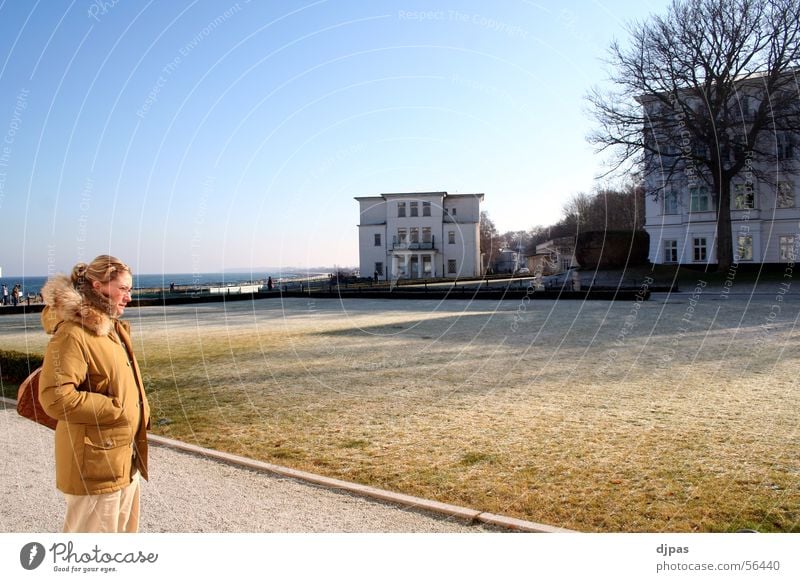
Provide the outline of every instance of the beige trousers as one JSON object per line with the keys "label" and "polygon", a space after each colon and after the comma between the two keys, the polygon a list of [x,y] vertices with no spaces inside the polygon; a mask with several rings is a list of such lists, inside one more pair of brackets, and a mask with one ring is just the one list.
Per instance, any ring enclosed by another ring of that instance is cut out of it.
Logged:
{"label": "beige trousers", "polygon": [[64,494],[67,502],[67,507],[63,533],[137,533],[139,526],[140,502],[140,480],[138,470],[133,475],[131,484],[121,490],[111,493],[95,495],[78,495]]}

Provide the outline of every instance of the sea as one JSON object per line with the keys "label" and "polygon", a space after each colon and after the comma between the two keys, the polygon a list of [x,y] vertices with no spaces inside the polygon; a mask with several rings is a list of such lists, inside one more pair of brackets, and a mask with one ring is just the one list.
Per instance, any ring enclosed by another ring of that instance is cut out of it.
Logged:
{"label": "sea", "polygon": [[[161,288],[169,288],[171,284],[178,286],[227,286],[266,281],[268,277],[272,277],[275,284],[288,282],[328,274],[321,271],[298,271],[285,272],[254,272],[240,273],[236,272],[204,273],[135,274],[133,278],[133,286],[138,289]],[[14,285],[20,284],[23,296],[38,293],[47,280],[45,276],[2,276],[0,280],[0,285],[5,284],[10,294]]]}

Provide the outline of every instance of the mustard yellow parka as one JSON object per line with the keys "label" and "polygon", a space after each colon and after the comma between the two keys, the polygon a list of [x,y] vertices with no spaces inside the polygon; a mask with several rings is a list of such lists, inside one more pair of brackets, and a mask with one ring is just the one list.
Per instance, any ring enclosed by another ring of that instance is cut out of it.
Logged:
{"label": "mustard yellow parka", "polygon": [[55,433],[56,487],[64,493],[79,495],[111,493],[131,484],[134,463],[143,478],[147,479],[147,439],[146,430],[149,426],[149,406],[143,387],[140,370],[133,354],[129,323],[110,317],[99,296],[87,297],[74,288],[69,277],[57,276],[49,280],[41,291],[46,305],[42,315],[43,328],[52,337],[46,349],[39,387],[39,399],[46,413],[59,421]]}

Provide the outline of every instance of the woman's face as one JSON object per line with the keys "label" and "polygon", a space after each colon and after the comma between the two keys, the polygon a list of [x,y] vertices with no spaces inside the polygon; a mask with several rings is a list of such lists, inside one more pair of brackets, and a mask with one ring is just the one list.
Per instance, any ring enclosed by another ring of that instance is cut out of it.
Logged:
{"label": "woman's face", "polygon": [[107,283],[92,282],[95,289],[110,299],[112,304],[116,309],[116,314],[118,317],[122,315],[127,304],[131,301],[132,279],[131,274],[127,272],[123,272],[115,279]]}

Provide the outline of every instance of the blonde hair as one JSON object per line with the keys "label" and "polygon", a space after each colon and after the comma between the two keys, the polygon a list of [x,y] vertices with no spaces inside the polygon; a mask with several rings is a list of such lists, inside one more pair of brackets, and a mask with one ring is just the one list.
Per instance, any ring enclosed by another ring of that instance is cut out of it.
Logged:
{"label": "blonde hair", "polygon": [[87,281],[90,285],[93,282],[107,283],[116,279],[121,273],[125,272],[132,274],[130,267],[114,256],[106,255],[99,255],[90,263],[78,263],[73,267],[71,277],[73,285],[77,288],[82,288]]}

